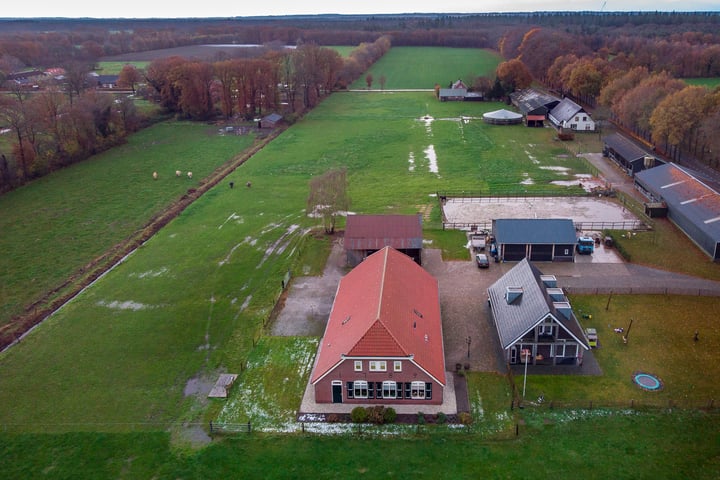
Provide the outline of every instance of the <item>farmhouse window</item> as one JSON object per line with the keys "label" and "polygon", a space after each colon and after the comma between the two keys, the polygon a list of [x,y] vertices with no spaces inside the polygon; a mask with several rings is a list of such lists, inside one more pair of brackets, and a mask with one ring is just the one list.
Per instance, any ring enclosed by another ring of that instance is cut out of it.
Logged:
{"label": "farmhouse window", "polygon": [[425,382],[415,381],[411,383],[411,399],[425,399]]}
{"label": "farmhouse window", "polygon": [[381,382],[377,382],[375,383],[376,389],[376,398],[382,398],[383,387],[383,383]]}
{"label": "farmhouse window", "polygon": [[412,394],[411,391],[412,391],[410,382],[406,382],[405,385],[405,398],[412,398]]}
{"label": "farmhouse window", "polygon": [[362,362],[361,360],[358,360],[354,361],[354,371],[359,372],[357,371],[362,371]]}
{"label": "farmhouse window", "polygon": [[354,398],[354,389],[353,382],[347,382],[347,397],[350,398]]}
{"label": "farmhouse window", "polygon": [[370,361],[369,364],[369,370],[372,371],[386,371],[387,369],[387,362],[385,361]]}
{"label": "farmhouse window", "polygon": [[394,371],[397,372],[401,372],[402,370],[402,361],[394,361]]}
{"label": "farmhouse window", "polygon": [[382,398],[393,399],[397,397],[397,383],[393,381],[383,381],[382,384]]}
{"label": "farmhouse window", "polygon": [[368,393],[368,381],[359,380],[354,382],[353,383],[353,398],[369,398]]}
{"label": "farmhouse window", "polygon": [[425,383],[425,399],[429,400],[432,399],[432,384],[428,382],[429,383]]}

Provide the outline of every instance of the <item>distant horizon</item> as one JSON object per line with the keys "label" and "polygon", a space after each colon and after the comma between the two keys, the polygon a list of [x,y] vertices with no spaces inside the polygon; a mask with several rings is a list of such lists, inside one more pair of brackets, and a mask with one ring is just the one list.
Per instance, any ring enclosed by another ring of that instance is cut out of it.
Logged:
{"label": "distant horizon", "polygon": [[8,20],[39,19],[107,19],[111,20],[156,19],[206,19],[336,15],[344,16],[369,15],[453,15],[539,13],[629,13],[633,12],[648,13],[656,12],[667,13],[709,13],[720,12],[720,3],[716,0],[629,0],[623,3],[616,0],[578,0],[569,7],[567,3],[556,0],[518,0],[510,5],[502,0],[457,0],[446,7],[439,6],[436,1],[422,0],[397,0],[393,2],[371,0],[351,4],[334,0],[316,0],[310,3],[300,2],[256,2],[239,4],[191,3],[175,4],[169,7],[139,0],[128,0],[120,4],[89,3],[72,0],[61,2],[46,0],[37,0],[33,2],[8,2],[0,14],[0,18]]}

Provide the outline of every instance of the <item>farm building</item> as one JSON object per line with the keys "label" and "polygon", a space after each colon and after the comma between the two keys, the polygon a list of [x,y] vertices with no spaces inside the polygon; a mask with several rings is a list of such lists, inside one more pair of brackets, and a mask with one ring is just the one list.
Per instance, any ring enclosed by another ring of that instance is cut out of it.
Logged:
{"label": "farm building", "polygon": [[510,125],[522,123],[523,119],[523,115],[521,114],[503,109],[483,114],[483,119],[486,123],[496,125]]}
{"label": "farm building", "polygon": [[525,123],[528,127],[543,127],[548,114],[550,110],[560,103],[560,99],[533,89],[526,89],[514,92],[510,96],[512,104],[517,107],[523,116]]}
{"label": "farm building", "polygon": [[446,379],[438,281],[406,255],[390,247],[386,247],[372,255],[341,279],[323,337],[320,344],[311,378],[317,403],[399,404],[442,404]]}
{"label": "farm building", "polygon": [[259,123],[259,128],[273,128],[277,127],[280,122],[281,122],[283,118],[280,114],[272,113],[262,118]]}
{"label": "farm building", "polygon": [[346,222],[346,227],[344,237],[344,247],[346,252],[347,262],[350,266],[356,266],[370,255],[377,251],[389,246],[409,256],[419,264],[422,264],[421,256],[423,243],[422,234],[422,215],[348,215]]}
{"label": "farm building", "polygon": [[468,90],[466,85],[460,79],[450,84],[449,88],[443,88],[439,89],[438,93],[438,97],[440,101],[464,101],[468,94]]}
{"label": "farm building", "polygon": [[527,258],[532,261],[558,261],[573,262],[576,239],[576,233],[572,219],[494,219],[492,225],[493,234],[497,244],[497,256],[504,261],[519,261]]}
{"label": "farm building", "polygon": [[557,287],[557,281],[554,275],[544,275],[528,260],[524,259],[488,288],[488,301],[505,359],[509,364],[548,365],[561,365],[576,366],[581,365],[584,351],[589,350],[589,343],[562,289]]}
{"label": "farm building", "polygon": [[636,173],[646,169],[651,168],[664,163],[632,141],[628,138],[618,133],[613,133],[603,138],[603,155],[609,158],[619,165],[629,176],[634,177]]}
{"label": "farm building", "polygon": [[575,132],[582,131],[595,131],[595,123],[587,112],[580,106],[568,98],[563,98],[548,114],[548,118],[556,128],[568,129]]}
{"label": "farm building", "polygon": [[667,208],[667,216],[674,223],[694,242],[715,261],[720,260],[720,195],[716,186],[711,186],[710,182],[701,180],[698,173],[672,163],[668,163],[651,169],[641,171],[635,177],[635,186],[653,203],[663,203]]}

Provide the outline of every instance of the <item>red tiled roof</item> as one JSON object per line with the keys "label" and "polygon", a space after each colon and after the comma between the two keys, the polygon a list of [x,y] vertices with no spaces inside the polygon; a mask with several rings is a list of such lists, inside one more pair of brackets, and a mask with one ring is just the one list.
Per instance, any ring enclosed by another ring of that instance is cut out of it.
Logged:
{"label": "red tiled roof", "polygon": [[311,382],[315,382],[335,367],[346,356],[371,357],[414,357],[414,362],[440,382],[445,385],[445,368],[439,298],[437,280],[408,256],[389,247],[385,247],[362,262],[341,280],[320,347]]}
{"label": "red tiled roof", "polygon": [[398,249],[422,248],[422,217],[418,215],[349,215],[346,220],[344,242],[346,250],[378,250],[388,246]]}

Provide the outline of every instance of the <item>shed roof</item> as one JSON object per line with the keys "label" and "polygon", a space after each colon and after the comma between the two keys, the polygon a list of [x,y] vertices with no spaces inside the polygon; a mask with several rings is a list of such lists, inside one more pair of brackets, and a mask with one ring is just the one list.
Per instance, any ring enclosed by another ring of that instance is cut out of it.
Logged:
{"label": "shed roof", "polygon": [[624,136],[618,133],[613,133],[602,139],[604,144],[622,156],[626,161],[631,162],[637,160],[643,160],[645,156],[650,154],[643,149],[631,140]]}
{"label": "shed roof", "polygon": [[341,279],[318,354],[311,381],[315,383],[342,361],[345,356],[356,357],[411,357],[416,364],[440,383],[445,385],[445,366],[438,286],[437,280],[405,254],[387,247],[370,256]]}
{"label": "shed roof", "polygon": [[[553,301],[547,292],[547,288],[541,278],[542,273],[526,259],[524,259],[488,288],[488,297],[502,347],[507,349],[543,320],[550,315],[586,349],[590,349],[575,314],[570,312],[569,318],[558,312]],[[520,292],[519,296],[511,302],[506,301],[506,293],[509,288]]]}
{"label": "shed roof", "polygon": [[423,245],[422,240],[422,215],[348,215],[346,222],[344,245],[346,250],[379,250],[387,245],[396,249],[421,249]]}
{"label": "shed roof", "polygon": [[439,90],[439,95],[442,99],[442,97],[465,97],[467,94],[467,89],[463,88],[443,88]]}
{"label": "shed roof", "polygon": [[546,115],[550,109],[554,107],[560,102],[559,98],[555,97],[533,89],[526,89],[514,92],[510,95],[512,101],[524,115],[535,114]]}
{"label": "shed roof", "polygon": [[498,243],[503,244],[574,244],[576,240],[575,228],[572,219],[497,219],[493,221],[493,231]]}

